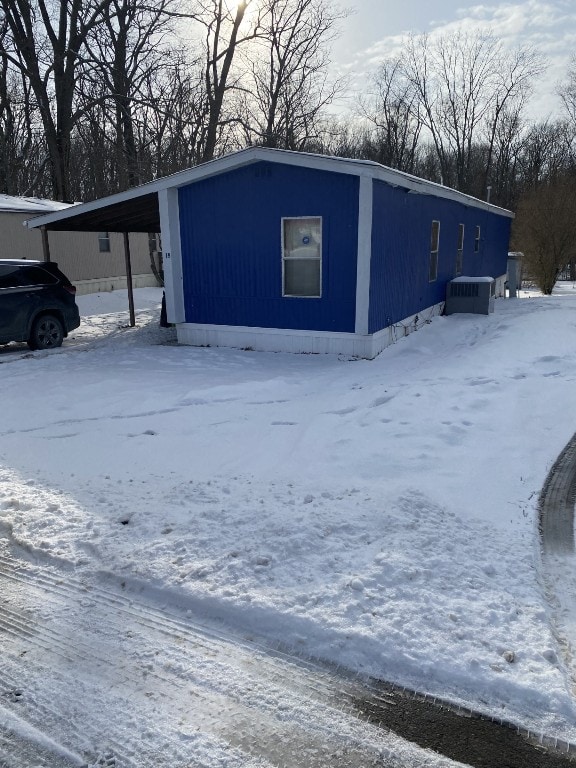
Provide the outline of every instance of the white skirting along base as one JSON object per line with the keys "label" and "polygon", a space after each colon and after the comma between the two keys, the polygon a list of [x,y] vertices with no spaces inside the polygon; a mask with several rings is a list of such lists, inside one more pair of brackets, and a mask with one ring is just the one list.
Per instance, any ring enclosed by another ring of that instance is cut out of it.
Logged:
{"label": "white skirting along base", "polygon": [[337,354],[360,358],[373,359],[385,348],[396,341],[421,327],[443,311],[444,303],[442,302],[376,333],[368,335],[359,335],[351,333],[336,333],[317,331],[210,325],[183,323],[177,325],[177,339],[180,344],[198,346],[228,347],[261,351],[318,354]]}

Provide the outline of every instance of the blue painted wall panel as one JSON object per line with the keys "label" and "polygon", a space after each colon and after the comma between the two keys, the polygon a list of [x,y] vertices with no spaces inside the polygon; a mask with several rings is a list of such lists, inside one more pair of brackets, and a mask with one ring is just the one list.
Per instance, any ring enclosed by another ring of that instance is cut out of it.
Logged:
{"label": "blue painted wall panel", "polygon": [[[462,275],[498,277],[506,272],[508,245],[511,219],[488,211],[443,198],[409,192],[375,180],[373,190],[373,218],[369,330],[373,333],[445,300],[447,282],[456,276],[456,265],[459,224],[465,224]],[[431,226],[433,220],[440,220],[440,239],[437,280],[429,283]],[[475,229],[478,224],[481,228],[480,251],[474,252]]]}
{"label": "blue painted wall panel", "polygon": [[[202,180],[179,190],[180,221],[186,321],[191,323],[353,332],[355,320],[356,260],[358,229],[358,177],[271,163],[260,162]],[[322,243],[322,298],[302,298],[282,297],[281,217],[321,216],[323,220]]]}

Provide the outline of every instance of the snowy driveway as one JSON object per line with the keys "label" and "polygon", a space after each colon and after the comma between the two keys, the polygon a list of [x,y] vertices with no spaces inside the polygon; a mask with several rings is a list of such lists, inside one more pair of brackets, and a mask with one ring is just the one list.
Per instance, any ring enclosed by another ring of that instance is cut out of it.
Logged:
{"label": "snowy driveway", "polygon": [[[369,362],[325,356],[256,354],[249,351],[178,348],[157,327],[158,296],[138,313],[138,329],[126,329],[126,315],[83,310],[84,323],[60,351],[30,354],[24,347],[0,353],[0,528],[16,564],[5,561],[10,584],[4,633],[10,650],[4,683],[6,723],[22,714],[22,723],[55,723],[53,738],[83,760],[136,760],[134,754],[167,754],[170,768],[192,753],[196,766],[240,765],[231,749],[255,761],[241,726],[252,714],[264,726],[257,751],[279,764],[276,720],[280,717],[288,743],[301,747],[296,733],[306,723],[320,762],[342,747],[333,690],[322,699],[327,721],[317,705],[319,683],[307,688],[308,705],[296,704],[291,689],[243,676],[251,663],[236,656],[250,638],[293,649],[299,658],[322,658],[363,675],[389,680],[561,739],[576,740],[576,714],[569,675],[551,626],[538,570],[537,499],[548,469],[575,429],[568,415],[576,411],[576,295],[497,302],[495,315],[441,317]],[[235,661],[211,668],[187,653],[203,636],[197,617],[209,621],[208,639],[220,626]],[[354,720],[350,743],[364,761],[388,748],[385,733]],[[291,671],[273,674],[298,679],[299,665],[284,658]],[[220,715],[235,691],[231,717]],[[164,607],[170,630],[160,632]],[[11,730],[34,742],[24,727]],[[282,712],[284,697],[295,703]]]}
{"label": "snowy driveway", "polygon": [[[40,566],[27,561],[25,552],[16,560],[2,542],[0,560],[2,668],[0,675],[0,765],[16,768],[95,765],[128,768],[203,766],[280,766],[288,768],[364,768],[370,766],[448,766],[452,764],[360,720],[354,700],[367,694],[363,687],[240,638],[208,624],[198,625],[186,612],[166,603],[166,595],[138,594],[138,589],[86,574],[79,579],[66,569],[45,563]],[[382,697],[374,695],[374,701],[386,705]]]}

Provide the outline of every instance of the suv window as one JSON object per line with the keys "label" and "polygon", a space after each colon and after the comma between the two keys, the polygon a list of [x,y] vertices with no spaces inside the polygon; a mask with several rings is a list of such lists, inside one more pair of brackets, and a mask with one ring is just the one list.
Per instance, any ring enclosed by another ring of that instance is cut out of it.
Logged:
{"label": "suv window", "polygon": [[17,278],[20,282],[18,284],[23,286],[34,285],[52,285],[58,283],[57,278],[41,267],[32,266],[34,267],[24,267],[20,269],[20,273]]}
{"label": "suv window", "polygon": [[42,271],[45,271],[52,275],[64,285],[71,285],[70,281],[67,276],[62,273],[58,267],[57,263],[53,262],[46,262],[41,266]]}
{"label": "suv window", "polygon": [[16,266],[0,265],[0,288],[7,288],[14,287],[18,285],[17,278],[17,274],[19,271],[19,267]]}
{"label": "suv window", "polygon": [[42,268],[34,266],[26,267],[11,265],[0,265],[0,288],[5,288],[29,286],[53,285],[58,282],[57,278]]}

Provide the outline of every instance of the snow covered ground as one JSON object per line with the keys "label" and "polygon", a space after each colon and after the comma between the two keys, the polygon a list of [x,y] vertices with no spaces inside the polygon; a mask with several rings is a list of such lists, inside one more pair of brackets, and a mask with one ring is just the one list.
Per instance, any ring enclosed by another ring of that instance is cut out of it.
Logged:
{"label": "snow covered ground", "polygon": [[0,349],[0,532],[35,565],[52,565],[76,576],[97,572],[103,585],[111,578],[142,586],[194,615],[218,619],[242,633],[371,675],[440,696],[563,739],[576,740],[576,715],[570,674],[551,629],[550,612],[542,593],[536,515],[537,498],[550,467],[576,429],[576,289],[570,282],[547,298],[524,292],[519,300],[497,300],[495,314],[441,316],[370,361],[330,356],[276,354],[175,346],[173,329],[158,329],[160,290],[137,290],[137,328],[127,328],[126,292],[78,297],[83,323],[59,351],[30,353],[23,345]]}

